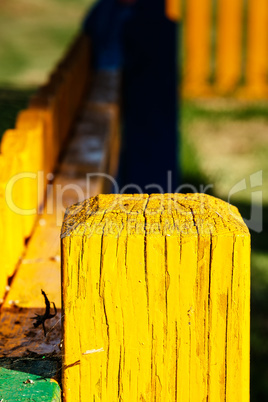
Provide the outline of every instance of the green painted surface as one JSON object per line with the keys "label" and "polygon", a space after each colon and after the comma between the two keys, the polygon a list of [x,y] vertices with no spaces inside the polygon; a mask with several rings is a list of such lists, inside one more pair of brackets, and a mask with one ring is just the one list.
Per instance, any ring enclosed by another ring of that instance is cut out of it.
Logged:
{"label": "green painted surface", "polygon": [[50,378],[56,376],[58,363],[56,361],[46,360],[37,360],[28,358],[30,359],[16,359],[18,360],[4,359],[0,359],[0,402],[24,402],[28,401],[37,402],[41,401],[52,402],[61,402],[61,391],[58,383]]}

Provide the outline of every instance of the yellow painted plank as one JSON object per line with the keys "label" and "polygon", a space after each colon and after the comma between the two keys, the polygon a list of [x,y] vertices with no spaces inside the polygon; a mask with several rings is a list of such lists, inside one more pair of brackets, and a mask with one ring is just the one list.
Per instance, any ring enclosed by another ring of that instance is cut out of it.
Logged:
{"label": "yellow painted plank", "polygon": [[56,98],[54,93],[48,95],[44,94],[37,94],[35,98],[32,98],[29,109],[34,110],[37,114],[43,116],[45,123],[45,136],[48,136],[47,140],[46,149],[47,151],[46,156],[48,159],[48,165],[49,169],[48,172],[53,172],[55,168],[61,149],[61,145],[58,120]]}
{"label": "yellow painted plank", "polygon": [[247,401],[249,397],[249,262],[250,242],[249,233],[237,210],[224,202],[205,195],[158,194],[154,195],[100,195],[68,208],[62,229],[62,292],[64,316],[63,327],[64,358],[63,389],[65,400],[89,401],[134,400],[179,401],[196,400],[208,401],[225,400],[227,395],[236,395],[237,401]]}
{"label": "yellow painted plank", "polygon": [[[2,168],[0,174],[1,214],[1,225],[2,235],[4,239],[4,245],[5,251],[3,254],[4,261],[3,268],[6,277],[5,284],[8,277],[12,275],[24,249],[24,228],[22,216],[11,209],[9,201],[6,197],[6,191],[7,185],[12,177],[18,173],[20,168],[19,164],[19,160],[14,153],[13,155],[2,155]],[[21,189],[19,186],[12,193],[12,201],[16,206],[20,201],[21,193]]]}
{"label": "yellow painted plank", "polygon": [[[53,353],[59,357],[61,352],[59,346],[61,339],[61,303],[60,280],[60,229],[64,208],[72,203],[77,202],[76,193],[71,191],[61,191],[66,185],[70,185],[70,181],[66,182],[65,176],[58,175],[50,189],[50,194],[43,214],[39,218],[33,234],[27,246],[26,252],[20,263],[19,267],[1,312],[1,331],[5,341],[0,348],[0,356],[6,355],[8,349],[9,356],[25,356],[29,351],[40,354]],[[47,293],[49,300],[55,302],[58,312],[57,316],[46,323],[48,334],[45,339],[41,326],[35,329],[31,318],[38,314],[44,314],[45,305],[41,290],[42,289]],[[80,179],[72,178],[72,186],[78,186],[82,189],[86,189],[86,179],[83,184]]]}
{"label": "yellow painted plank", "polygon": [[55,164],[56,159],[55,152],[53,146],[53,117],[50,110],[45,110],[34,108],[29,108],[29,109],[21,111],[18,115],[16,122],[16,128],[20,130],[29,130],[35,127],[39,124],[43,124],[44,140],[43,152],[44,170],[44,177],[45,181],[48,173],[53,172]]}
{"label": "yellow painted plank", "polygon": [[[113,120],[117,119],[116,106],[111,105],[92,107],[91,113],[88,113],[88,105],[85,105],[85,109],[81,111],[80,121],[74,129],[74,134],[52,184],[44,182],[47,198],[42,213],[38,217],[34,232],[27,245],[27,249],[20,263],[8,295],[3,306],[1,314],[1,339],[0,356],[5,356],[7,352],[14,357],[19,357],[27,355],[29,351],[40,354],[45,353],[53,353],[59,357],[61,352],[59,346],[61,338],[60,261],[60,230],[65,208],[86,198],[87,194],[94,195],[103,190],[103,181],[101,177],[96,177],[90,181],[90,189],[86,174],[94,171],[89,163],[90,158],[94,156],[95,149],[92,144],[98,144],[99,159],[95,161],[94,170],[99,173],[110,166],[106,159],[109,153],[116,124]],[[47,293],[49,300],[55,302],[58,310],[58,315],[46,324],[48,332],[47,338],[44,338],[42,327],[34,328],[32,318],[36,313],[43,314],[45,306],[41,288]],[[39,115],[23,112],[18,120],[24,129],[18,130],[23,133],[33,130],[34,124],[41,120]],[[14,247],[14,224],[9,226],[10,230],[10,248]],[[7,276],[3,276],[0,285],[5,288]],[[2,155],[0,155],[0,163],[7,167]],[[13,161],[20,161],[17,157]]]}
{"label": "yellow painted plank", "polygon": [[5,158],[0,153],[0,241],[3,246],[0,255],[0,267],[1,265],[0,274],[0,299],[2,299],[5,293],[10,269],[9,270],[8,263],[8,258],[9,254],[7,248],[6,236],[5,229],[6,219],[5,221],[6,212],[5,191],[5,187],[3,173],[5,165],[7,162]]}
{"label": "yellow painted plank", "polygon": [[[16,158],[18,162],[18,169],[9,177],[6,189],[6,199],[9,204],[9,208],[12,208],[16,214],[22,216],[24,237],[25,238],[29,237],[32,232],[39,206],[43,203],[43,193],[42,182],[40,178],[40,174],[43,169],[43,127],[40,125],[30,130],[7,130],[4,135],[1,144],[1,151],[7,159]],[[17,201],[13,202],[13,193],[17,193]]]}
{"label": "yellow painted plank", "polygon": [[186,57],[184,70],[183,91],[186,96],[195,96],[206,95],[209,91],[209,86],[208,82],[210,74],[211,37],[211,17],[212,11],[211,2],[208,0],[190,0],[186,2],[185,29],[185,57]]}
{"label": "yellow painted plank", "polygon": [[248,95],[255,97],[266,95],[266,97],[268,92],[267,87],[267,69],[268,65],[267,60],[268,34],[268,4],[266,0],[249,0],[248,5],[248,34],[247,53],[246,76],[246,82]]}
{"label": "yellow painted plank", "polygon": [[[250,262],[250,253],[245,251],[250,249],[250,239],[246,237],[237,236],[234,240],[232,282],[231,291],[229,297],[230,308],[228,310],[231,318],[228,322],[227,335],[227,381],[226,393],[227,399],[234,399],[238,401],[249,401],[249,380],[250,370],[248,357],[250,348],[250,320],[241,320],[240,317],[250,316],[250,301],[246,291],[250,286],[250,272],[249,268]],[[236,336],[239,347],[237,348],[234,340]]]}
{"label": "yellow painted plank", "polygon": [[216,65],[216,83],[217,89],[220,93],[227,94],[233,91],[238,84],[241,77],[242,69],[242,40],[243,4],[243,0],[219,0],[217,8],[217,42]]}
{"label": "yellow painted plank", "polygon": [[[209,360],[208,371],[209,375],[208,382],[208,392],[217,400],[225,400],[226,388],[226,372],[228,369],[226,362],[227,334],[227,324],[230,319],[229,314],[229,297],[231,285],[233,244],[233,237],[231,232],[229,236],[226,235],[222,236],[217,233],[212,234],[211,255],[210,280],[210,289],[209,314],[208,335],[209,339],[208,352],[208,362]],[[240,344],[236,344],[237,350]]]}

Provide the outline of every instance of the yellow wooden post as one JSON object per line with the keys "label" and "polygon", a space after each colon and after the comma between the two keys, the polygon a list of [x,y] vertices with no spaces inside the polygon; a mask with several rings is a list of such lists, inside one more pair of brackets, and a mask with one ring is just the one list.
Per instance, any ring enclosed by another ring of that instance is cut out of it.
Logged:
{"label": "yellow wooden post", "polygon": [[53,117],[52,113],[50,109],[41,109],[37,108],[30,108],[26,110],[21,111],[18,115],[16,123],[16,128],[23,130],[29,130],[35,127],[42,122],[43,126],[43,141],[44,145],[43,150],[44,172],[44,177],[46,181],[46,175],[54,171],[56,161],[57,161],[53,142],[54,138],[53,137],[54,132],[53,125]]}
{"label": "yellow wooden post", "polygon": [[186,58],[184,72],[183,91],[186,96],[197,96],[206,94],[209,92],[208,85],[208,81],[210,73],[211,40],[211,17],[212,11],[211,2],[208,0],[188,0],[186,3],[185,30],[185,46]]}
{"label": "yellow wooden post", "polygon": [[100,195],[73,206],[67,210],[62,230],[62,287],[63,313],[63,390],[65,401],[181,401],[249,401],[249,345],[250,235],[237,210],[224,202],[206,195],[155,194],[151,195]]}
{"label": "yellow wooden post", "polygon": [[0,299],[2,299],[5,293],[6,287],[9,274],[8,257],[7,242],[5,230],[5,215],[6,211],[5,194],[5,181],[4,183],[5,178],[3,174],[5,168],[6,160],[1,153],[0,156],[0,240],[2,247],[1,246],[0,261]]}
{"label": "yellow wooden post", "polygon": [[[40,201],[39,177],[38,174],[43,168],[43,125],[39,124],[35,129],[29,130],[7,130],[4,135],[1,144],[1,151],[7,160],[16,158],[18,162],[17,171],[10,173],[9,174],[6,192],[6,202],[9,198],[13,206],[13,210],[17,210],[16,214],[21,216],[23,224],[23,239],[30,236],[35,223],[39,205]],[[16,194],[16,202],[13,201],[13,194]]]}
{"label": "yellow wooden post", "polygon": [[247,95],[251,97],[267,96],[268,92],[267,81],[267,73],[268,63],[267,59],[268,39],[268,4],[267,0],[249,0],[248,5],[248,42],[247,53],[246,76]]}
{"label": "yellow wooden post", "polygon": [[217,24],[218,32],[217,36],[216,73],[216,84],[219,92],[225,94],[229,93],[235,89],[241,77],[242,67],[242,22],[243,0],[219,0],[218,5],[218,13],[217,11],[218,19]]}
{"label": "yellow wooden post", "polygon": [[[22,216],[17,214],[11,209],[9,201],[6,196],[6,190],[9,180],[18,173],[19,165],[19,161],[14,153],[13,156],[7,155],[1,155],[0,190],[0,207],[1,211],[0,218],[0,229],[2,232],[3,243],[1,243],[4,250],[2,253],[2,262],[1,269],[6,273],[4,274],[5,286],[9,276],[13,275],[16,265],[24,250],[24,229]],[[21,191],[18,191],[18,186],[12,193],[12,200],[16,205],[19,203],[21,195]]]}

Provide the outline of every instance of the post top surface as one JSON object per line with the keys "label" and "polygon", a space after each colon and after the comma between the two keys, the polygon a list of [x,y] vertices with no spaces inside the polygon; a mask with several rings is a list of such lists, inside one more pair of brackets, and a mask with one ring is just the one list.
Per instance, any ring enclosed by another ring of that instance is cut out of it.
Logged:
{"label": "post top surface", "polygon": [[116,236],[129,235],[155,236],[202,235],[249,235],[248,229],[239,213],[237,208],[217,198],[204,194],[179,194],[135,194],[131,195],[123,194],[115,194],[99,195],[67,208],[62,228],[61,238],[77,236],[108,235]]}

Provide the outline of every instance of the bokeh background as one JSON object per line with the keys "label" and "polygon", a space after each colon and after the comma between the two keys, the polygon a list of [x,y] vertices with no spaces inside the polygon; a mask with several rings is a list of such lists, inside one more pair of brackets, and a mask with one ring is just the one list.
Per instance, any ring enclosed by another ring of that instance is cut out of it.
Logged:
{"label": "bokeh background", "polygon": [[[251,0],[233,0],[231,4],[237,4],[235,18],[239,18],[238,28],[231,29],[232,17],[224,10],[230,2],[223,2],[219,0],[202,1],[194,8],[196,2],[184,0],[181,10],[182,20],[179,25],[179,49],[181,85],[178,89],[181,95],[179,114],[180,147],[179,151],[183,177],[184,191],[191,190],[189,184],[199,191],[206,186],[210,186],[210,193],[227,201],[231,188],[241,180],[246,179],[247,189],[239,192],[232,197],[231,202],[238,207],[243,217],[249,220],[252,206],[251,200],[250,175],[262,170],[262,186],[256,189],[262,192],[263,218],[263,230],[259,233],[252,231],[251,358],[251,402],[268,400],[268,132],[268,91],[266,87],[268,64],[268,34],[262,27],[268,26],[268,7],[261,9],[260,17],[255,15],[263,4],[255,2],[256,13]],[[94,2],[93,0],[1,0],[0,5],[0,139],[6,129],[13,128],[17,112],[26,107],[29,98],[39,85],[43,84],[56,63],[67,49],[74,36],[78,32],[85,13]],[[254,28],[250,25],[255,17],[261,19]],[[222,50],[219,57],[219,46],[223,46]],[[223,38],[225,32],[227,40],[225,44]],[[258,60],[261,68],[255,68]],[[239,60],[239,69],[237,65],[237,56]],[[238,4],[243,6],[241,11]]]}

